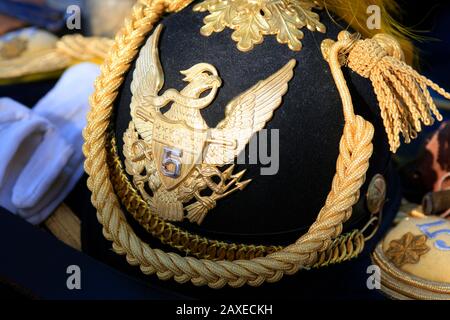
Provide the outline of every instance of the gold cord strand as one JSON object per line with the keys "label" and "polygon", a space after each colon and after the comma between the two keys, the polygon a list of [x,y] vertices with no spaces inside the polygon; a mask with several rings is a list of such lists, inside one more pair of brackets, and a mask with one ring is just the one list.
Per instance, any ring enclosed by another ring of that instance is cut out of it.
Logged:
{"label": "gold cord strand", "polygon": [[[350,99],[343,100],[346,121],[340,145],[340,152],[336,165],[336,173],[326,202],[308,232],[291,245],[268,256],[249,260],[221,261],[200,260],[192,257],[183,257],[177,254],[151,248],[138,238],[126,221],[110,180],[106,154],[106,137],[114,102],[127,71],[145,37],[167,8],[166,0],[146,1],[142,0],[134,6],[132,16],[116,37],[114,45],[102,67],[102,72],[95,85],[95,91],[90,100],[92,108],[88,116],[88,124],[84,131],[85,142],[83,150],[86,157],[85,168],[89,175],[88,186],[92,192],[92,203],[97,209],[97,218],[103,226],[104,237],[113,242],[113,248],[117,253],[126,255],[127,261],[133,265],[138,265],[145,274],[156,274],[162,280],[173,278],[180,283],[190,281],[195,285],[207,285],[213,288],[220,288],[224,286],[239,287],[246,284],[258,286],[265,282],[275,282],[280,280],[284,274],[292,274],[303,268],[309,268],[317,262],[320,252],[327,250],[342,231],[342,224],[351,216],[352,206],[358,201],[360,188],[364,182],[372,150],[373,126],[361,117],[354,115]],[[340,70],[340,65],[330,65],[333,75]],[[338,74],[335,78],[339,84],[345,84],[345,79]],[[340,92],[344,96],[348,93]]]}
{"label": "gold cord strand", "polygon": [[329,249],[320,253],[319,258],[315,265],[312,267],[316,268],[325,267],[330,265],[339,263],[350,260],[356,257],[363,251],[365,242],[364,236],[359,230],[355,230],[351,232],[344,235],[342,235],[335,239]]}

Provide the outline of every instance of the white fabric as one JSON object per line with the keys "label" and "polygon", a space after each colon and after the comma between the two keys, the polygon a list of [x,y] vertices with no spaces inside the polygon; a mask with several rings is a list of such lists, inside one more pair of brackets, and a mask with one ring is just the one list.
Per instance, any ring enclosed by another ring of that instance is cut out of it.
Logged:
{"label": "white fabric", "polygon": [[[36,117],[31,117],[29,109],[9,98],[0,98],[0,135],[2,139],[2,145],[0,155],[0,188],[4,182],[8,167],[12,159],[16,154],[22,142],[34,134],[41,135],[46,131],[47,123],[44,119]],[[16,142],[14,143],[7,143],[9,142]]]}
{"label": "white fabric", "polygon": [[12,206],[17,210],[9,210],[16,213],[31,223],[37,224],[45,220],[64,199],[83,175],[82,130],[86,123],[86,115],[89,107],[88,102],[89,95],[93,92],[93,83],[99,72],[98,66],[90,63],[84,63],[74,66],[66,71],[53,89],[36,104],[32,111],[32,117],[39,119],[45,119],[49,125],[42,141],[22,169],[15,182],[10,193]]}
{"label": "white fabric", "polygon": [[12,191],[13,187],[23,167],[25,166],[35,150],[39,145],[49,126],[49,122],[40,117],[32,115],[28,108],[8,98],[0,98],[0,135],[1,139],[0,160],[0,205],[13,213],[17,213],[17,208],[11,203]]}
{"label": "white fabric", "polygon": [[43,140],[22,170],[17,180],[13,189],[12,202],[17,208],[33,208],[40,202],[51,186],[59,176],[62,171],[67,164],[70,158],[74,153],[74,148],[63,139],[60,135],[60,133],[52,128],[45,135]]}

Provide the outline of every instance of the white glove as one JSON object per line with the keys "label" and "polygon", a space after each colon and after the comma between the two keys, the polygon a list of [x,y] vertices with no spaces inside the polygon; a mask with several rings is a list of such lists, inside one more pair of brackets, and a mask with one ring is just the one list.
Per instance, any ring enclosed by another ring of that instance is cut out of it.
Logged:
{"label": "white glove", "polygon": [[0,136],[2,140],[0,155],[0,205],[13,213],[17,213],[17,208],[11,203],[12,191],[13,187],[20,173],[42,141],[43,138],[51,125],[43,118],[36,115],[32,114],[28,108],[8,98],[0,98]]}
{"label": "white glove", "polygon": [[18,214],[33,224],[39,223],[46,219],[65,198],[84,173],[82,147],[83,142],[82,131],[86,123],[86,115],[89,107],[88,100],[94,89],[94,80],[99,74],[99,66],[89,63],[82,63],[71,68],[66,71],[53,89],[36,104],[32,111],[34,115],[47,119],[56,130],[47,134],[39,148],[39,153],[34,154],[32,158],[23,169],[18,178],[12,192],[12,203],[17,209]]}

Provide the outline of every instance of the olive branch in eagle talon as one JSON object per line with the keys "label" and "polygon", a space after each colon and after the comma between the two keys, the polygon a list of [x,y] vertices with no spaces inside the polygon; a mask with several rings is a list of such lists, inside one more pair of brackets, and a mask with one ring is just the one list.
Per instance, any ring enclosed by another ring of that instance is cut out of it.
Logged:
{"label": "olive branch in eagle talon", "polygon": [[197,169],[204,178],[207,185],[212,191],[212,195],[205,197],[201,196],[198,190],[194,196],[197,201],[184,207],[188,213],[186,217],[189,221],[201,224],[208,211],[212,209],[216,206],[216,201],[225,197],[236,191],[243,190],[251,181],[251,179],[240,182],[246,170],[243,170],[233,175],[234,163],[218,175],[221,180],[219,184],[215,184],[201,169]]}
{"label": "olive branch in eagle talon", "polygon": [[[159,25],[142,49],[137,60],[131,85],[132,99],[130,106],[131,120],[123,138],[126,171],[133,178],[133,183],[154,213],[166,220],[180,221],[186,218],[192,222],[201,224],[209,210],[215,207],[218,200],[245,188],[251,180],[242,180],[245,170],[234,173],[235,165],[231,164],[223,172],[219,168],[231,163],[245,147],[254,133],[262,129],[271,118],[275,109],[281,105],[283,95],[287,92],[289,80],[293,77],[294,59],[266,79],[261,81],[234,99],[227,105],[224,119],[214,128],[209,128],[199,111],[210,105],[214,99],[222,82],[215,67],[206,63],[199,63],[182,72],[187,85],[181,91],[170,89],[158,96],[164,82],[164,75],[159,59],[158,42],[162,26]],[[170,104],[170,109],[162,114],[161,109]]]}

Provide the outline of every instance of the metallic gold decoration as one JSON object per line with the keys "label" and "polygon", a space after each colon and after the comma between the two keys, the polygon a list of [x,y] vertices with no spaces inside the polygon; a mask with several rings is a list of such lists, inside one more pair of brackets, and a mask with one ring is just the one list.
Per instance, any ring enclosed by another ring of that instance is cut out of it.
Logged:
{"label": "metallic gold decoration", "polygon": [[[137,61],[131,86],[132,100],[130,108],[132,119],[123,137],[126,172],[133,177],[133,182],[143,197],[161,218],[173,221],[183,221],[185,209],[190,221],[200,224],[209,210],[215,207],[216,201],[246,187],[251,180],[241,181],[245,171],[234,173],[234,164],[222,171],[217,168],[230,163],[245,147],[254,133],[262,129],[271,118],[274,110],[280,106],[283,95],[287,92],[289,80],[293,77],[294,59],[289,62],[273,75],[257,84],[231,101],[226,107],[225,118],[216,128],[209,128],[200,113],[201,109],[209,106],[216,96],[221,80],[215,67],[206,63],[200,63],[181,73],[185,76],[184,81],[188,82],[187,86],[179,92],[171,88],[159,97],[158,93],[163,85],[163,72],[160,64],[157,45],[162,27],[160,24],[156,29],[143,48]],[[171,109],[163,114],[159,110],[172,102]],[[199,97],[206,91],[210,91],[205,96]],[[208,195],[202,194],[203,190],[207,191]]]}
{"label": "metallic gold decoration", "polygon": [[381,268],[381,290],[391,298],[403,300],[417,299],[426,300],[450,300],[450,283],[434,281],[426,279],[405,271],[399,268],[394,268],[391,261],[387,258],[383,252],[383,245],[381,241],[377,246],[372,256],[373,263]]}
{"label": "metallic gold decoration", "polygon": [[129,20],[116,38],[116,42],[104,63],[101,74],[95,83],[95,91],[91,97],[91,108],[88,118],[88,124],[83,132],[85,140],[83,151],[86,157],[85,170],[89,176],[88,186],[92,192],[91,200],[97,211],[98,220],[103,225],[103,234],[108,240],[113,242],[113,250],[119,254],[126,255],[129,263],[140,267],[145,274],[154,274],[161,280],[173,279],[179,283],[190,282],[198,287],[207,285],[211,288],[218,289],[228,285],[235,288],[246,285],[259,286],[267,282],[272,283],[278,281],[285,275],[291,275],[302,269],[308,269],[317,262],[318,254],[331,246],[332,240],[341,234],[343,224],[352,214],[352,209],[359,197],[359,191],[364,182],[373,148],[372,142],[374,130],[372,125],[354,112],[350,94],[336,57],[345,47],[346,42],[339,42],[330,59],[330,69],[341,97],[345,122],[336,165],[336,170],[327,199],[310,228],[292,244],[276,253],[246,261],[210,261],[183,256],[173,252],[168,253],[163,250],[154,248],[142,241],[130,226],[115,192],[106,160],[106,137],[108,133],[118,88],[124,82],[125,76],[131,65],[122,63],[133,61],[138,49],[159,19],[180,1],[174,0],[141,0],[136,3]]}
{"label": "metallic gold decoration", "polygon": [[[320,253],[330,248],[333,239],[339,236],[343,229],[343,223],[352,216],[352,209],[359,197],[361,187],[364,183],[373,149],[374,129],[370,122],[355,114],[350,93],[338,61],[338,56],[347,52],[351,54],[353,50],[346,39],[338,41],[330,52],[329,59],[330,70],[340,95],[345,122],[336,163],[336,172],[324,205],[308,230],[290,245],[277,252],[264,257],[243,261],[212,261],[190,257],[154,248],[143,241],[133,230],[125,216],[124,211],[114,190],[106,160],[106,148],[108,129],[111,121],[118,88],[122,85],[133,60],[146,36],[165,13],[169,13],[171,7],[175,7],[181,1],[173,0],[139,0],[136,4],[129,19],[116,38],[116,42],[102,68],[102,72],[95,84],[95,91],[91,97],[91,109],[88,116],[88,124],[83,132],[85,140],[83,151],[86,157],[85,170],[89,176],[88,186],[92,193],[92,204],[97,210],[97,218],[102,225],[105,238],[113,243],[112,247],[115,252],[126,256],[128,264],[138,266],[147,275],[155,275],[162,280],[174,279],[177,283],[186,283],[190,281],[193,285],[218,289],[228,285],[234,288],[246,285],[259,286],[267,282],[273,283],[278,281],[285,275],[292,275],[302,269],[309,269],[316,263]],[[400,65],[403,72],[413,72],[396,59],[383,59],[385,63]],[[357,54],[348,60],[366,62],[367,56]],[[371,68],[381,73],[389,69]],[[428,79],[424,86],[432,84]],[[441,91],[437,86],[431,86]]]}
{"label": "metallic gold decoration", "polygon": [[311,10],[321,8],[315,1],[306,0],[206,0],[194,6],[194,11],[203,12],[210,12],[204,19],[204,25],[201,29],[201,35],[208,36],[215,32],[221,32],[227,27],[235,30],[232,34],[232,39],[237,42],[238,49],[245,52],[253,49],[254,45],[262,43],[264,35],[276,35],[277,41],[282,44],[287,44],[291,50],[298,51],[303,47],[300,41],[304,35],[300,29],[306,26],[309,30],[313,31],[326,32],[326,28],[319,20],[319,15]]}
{"label": "metallic gold decoration", "polygon": [[85,37],[76,34],[72,35],[67,35],[59,39],[43,31],[38,31],[30,38],[18,37],[2,44],[0,48],[0,84],[20,82],[54,77],[58,75],[65,69],[73,65],[82,61],[88,61],[96,63],[101,63],[106,56],[114,40],[106,38],[94,37]]}
{"label": "metallic gold decoration", "polygon": [[341,263],[352,259],[357,257],[363,251],[365,242],[364,235],[360,231],[355,229],[351,232],[343,234],[338,237],[334,239],[332,244],[328,250],[320,252],[318,261],[316,263],[313,267],[315,268],[319,268]]}
{"label": "metallic gold decoration", "polygon": [[393,262],[395,266],[400,267],[405,264],[414,264],[419,262],[421,256],[428,252],[431,249],[426,245],[427,237],[424,235],[418,235],[416,236],[409,232],[405,234],[400,239],[391,241],[388,248],[385,253],[386,257]]}
{"label": "metallic gold decoration", "polygon": [[[332,47],[336,42],[335,40],[327,38],[322,41],[320,46],[322,55],[324,59],[329,63],[329,59],[330,51]],[[349,34],[345,34],[341,32],[338,36],[338,41],[342,41],[343,40],[347,37],[349,37],[350,43],[349,41],[349,46],[361,39],[361,34],[357,33]],[[341,66],[345,66],[347,62],[347,53],[345,52],[341,52],[338,56],[338,61]]]}
{"label": "metallic gold decoration", "polygon": [[[110,132],[107,139],[107,160],[114,188],[122,205],[145,230],[164,244],[200,259],[221,260],[225,259],[229,261],[240,260],[248,260],[257,257],[262,257],[282,249],[283,246],[234,243],[215,240],[193,234],[180,228],[169,222],[162,219],[151,210],[149,205],[131,183],[123,170],[122,163],[118,154],[114,133]],[[360,230],[355,229],[334,239],[332,244],[328,250],[321,252],[318,261],[313,268],[318,268],[340,263],[350,260],[358,256],[363,251],[366,238],[363,233],[371,223],[372,219]]]}
{"label": "metallic gold decoration", "polygon": [[269,246],[249,244],[233,243],[214,240],[191,233],[180,228],[169,222],[162,219],[150,208],[149,204],[140,194],[129,180],[123,169],[122,163],[119,157],[113,131],[108,135],[107,160],[115,192],[117,193],[121,203],[128,213],[148,232],[163,243],[183,252],[202,259],[217,260],[221,260],[226,259],[230,261],[241,259],[247,260],[257,257],[262,257],[273,252],[281,250],[282,246]]}
{"label": "metallic gold decoration", "polygon": [[176,1],[168,0],[166,1],[168,8],[168,10],[171,12],[178,12],[182,10],[193,2],[195,0],[180,0]]}
{"label": "metallic gold decoration", "polygon": [[27,39],[23,39],[18,37],[16,37],[7,42],[4,43],[0,48],[0,58],[7,60],[19,57],[22,53],[26,50],[28,42]]}
{"label": "metallic gold decoration", "polygon": [[382,209],[385,202],[386,196],[386,188],[387,190],[386,182],[384,178],[381,174],[376,174],[372,179],[368,187],[368,190],[366,194],[366,201],[367,207],[370,213],[374,214],[379,213]]}

